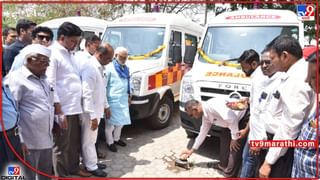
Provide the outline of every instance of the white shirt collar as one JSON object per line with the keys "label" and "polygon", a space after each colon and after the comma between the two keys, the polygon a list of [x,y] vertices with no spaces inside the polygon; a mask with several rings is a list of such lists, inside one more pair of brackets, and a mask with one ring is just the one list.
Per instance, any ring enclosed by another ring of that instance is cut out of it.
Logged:
{"label": "white shirt collar", "polygon": [[288,72],[283,73],[285,74],[281,76],[282,80],[286,80],[288,77],[292,76],[298,72],[302,71],[301,70],[300,67],[301,69],[301,65],[302,67],[304,63],[306,63],[304,59],[301,59],[299,60],[292,65],[287,71]]}
{"label": "white shirt collar", "polygon": [[37,78],[38,79],[45,79],[46,77],[46,75],[41,75],[40,78],[32,73],[26,66],[22,66],[21,69],[21,73],[22,73],[24,77],[28,78],[32,76],[33,77]]}

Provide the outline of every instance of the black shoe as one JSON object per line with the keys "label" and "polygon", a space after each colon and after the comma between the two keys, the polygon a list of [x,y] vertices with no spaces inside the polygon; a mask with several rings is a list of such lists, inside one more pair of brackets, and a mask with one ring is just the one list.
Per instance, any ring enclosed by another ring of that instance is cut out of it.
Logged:
{"label": "black shoe", "polygon": [[93,175],[99,177],[106,177],[107,175],[107,173],[100,169],[97,169],[93,171],[88,171]]}
{"label": "black shoe", "polygon": [[98,169],[102,169],[100,170],[105,169],[107,168],[107,165],[101,163],[97,163]]}
{"label": "black shoe", "polygon": [[114,141],[114,144],[121,146],[126,146],[126,143],[121,140],[117,141]]}
{"label": "black shoe", "polygon": [[115,152],[117,152],[117,148],[116,148],[115,144],[110,144],[112,145],[107,145],[107,147],[110,151]]}

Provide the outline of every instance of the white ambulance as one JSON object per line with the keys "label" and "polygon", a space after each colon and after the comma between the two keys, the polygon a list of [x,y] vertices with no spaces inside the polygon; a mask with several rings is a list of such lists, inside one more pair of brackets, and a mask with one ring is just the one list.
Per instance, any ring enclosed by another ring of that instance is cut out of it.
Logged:
{"label": "white ambulance", "polygon": [[151,128],[156,129],[164,128],[168,125],[172,115],[174,102],[179,99],[180,83],[182,77],[189,68],[185,63],[191,63],[194,59],[199,40],[201,36],[203,27],[198,24],[179,15],[174,14],[156,13],[143,13],[131,15],[121,17],[108,24],[102,39],[103,42],[108,42],[115,48],[122,46],[128,49],[129,57],[127,63],[131,76],[131,86],[133,93],[130,109],[131,119],[146,119]]}
{"label": "white ambulance", "polygon": [[[73,16],[71,17],[66,17],[49,20],[38,25],[39,26],[45,26],[50,28],[53,32],[54,36],[54,40],[56,40],[57,36],[57,31],[60,25],[65,22],[70,22],[80,27],[80,28],[83,32],[82,38],[84,39],[89,36],[94,34],[98,36],[99,37],[101,37],[103,33],[108,22],[108,21],[92,17],[82,16]],[[82,41],[80,45],[81,49],[84,49],[84,41]]]}
{"label": "white ambulance", "polygon": [[[268,43],[278,35],[286,34],[297,38],[303,48],[304,36],[303,24],[292,11],[284,10],[273,10],[259,9],[257,10],[249,10],[226,12],[219,15],[212,19],[206,26],[192,69],[183,77],[180,98],[180,113],[182,125],[189,136],[193,136],[198,133],[201,125],[201,120],[192,119],[185,113],[184,108],[185,102],[191,99],[196,99],[201,101],[205,101],[211,98],[222,96],[229,96],[232,94],[237,94],[241,97],[249,97],[250,85],[250,78],[246,77],[237,61],[244,50],[253,49],[260,53]],[[209,134],[212,135],[218,135],[219,131],[219,127],[213,127]]]}

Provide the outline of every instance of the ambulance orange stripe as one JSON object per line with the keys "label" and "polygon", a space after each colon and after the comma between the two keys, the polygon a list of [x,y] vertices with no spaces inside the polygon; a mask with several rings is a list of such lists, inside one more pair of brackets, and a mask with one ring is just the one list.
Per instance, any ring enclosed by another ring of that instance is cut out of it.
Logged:
{"label": "ambulance orange stripe", "polygon": [[156,84],[155,82],[156,88],[158,87],[161,87],[162,83],[162,74],[157,74],[155,80],[156,78]]}
{"label": "ambulance orange stripe", "polygon": [[171,84],[181,80],[183,76],[188,70],[188,68],[186,68],[186,65],[178,64],[176,64],[176,66],[165,69],[154,74],[149,76],[148,81],[148,90],[149,90],[161,87],[165,85]]}

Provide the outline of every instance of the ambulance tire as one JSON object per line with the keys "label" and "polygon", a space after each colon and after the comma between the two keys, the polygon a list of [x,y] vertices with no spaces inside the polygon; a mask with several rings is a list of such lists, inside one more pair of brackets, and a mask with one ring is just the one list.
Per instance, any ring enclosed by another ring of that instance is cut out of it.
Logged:
{"label": "ambulance tire", "polygon": [[187,130],[185,130],[186,134],[187,134],[187,138],[193,139],[197,137],[198,134]]}
{"label": "ambulance tire", "polygon": [[162,129],[168,126],[172,117],[173,111],[173,102],[169,97],[165,96],[160,101],[156,110],[154,113],[148,120],[149,125],[151,129],[157,130]]}

